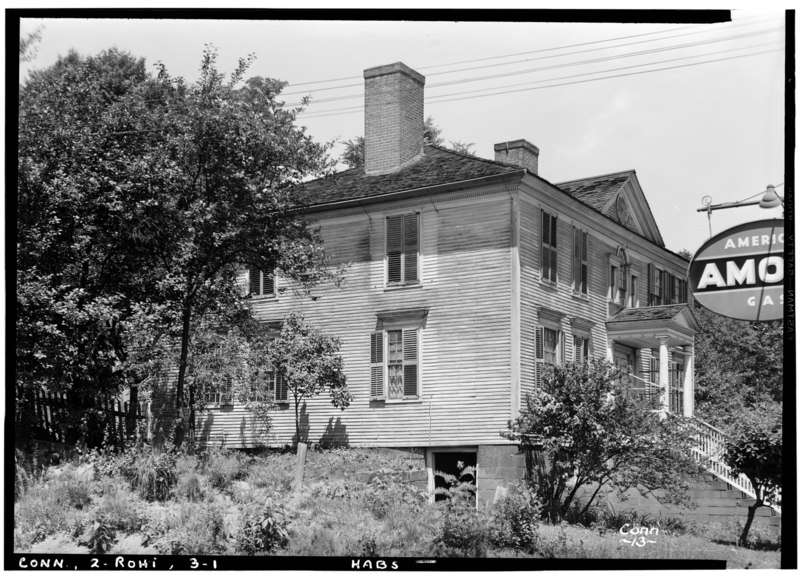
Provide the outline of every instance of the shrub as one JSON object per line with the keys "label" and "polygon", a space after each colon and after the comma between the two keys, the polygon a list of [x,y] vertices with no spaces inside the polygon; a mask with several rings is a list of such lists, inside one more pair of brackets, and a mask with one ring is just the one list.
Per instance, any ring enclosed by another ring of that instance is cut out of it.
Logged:
{"label": "shrub", "polygon": [[530,553],[534,550],[538,540],[538,529],[541,518],[542,504],[525,481],[516,483],[514,489],[494,506],[491,533],[492,542],[499,547],[506,547],[520,550]]}
{"label": "shrub", "polygon": [[488,528],[486,524],[485,516],[479,514],[475,506],[475,486],[471,483],[463,482],[459,479],[469,475],[474,475],[474,468],[469,466],[463,468],[458,478],[452,475],[442,472],[436,473],[447,481],[449,488],[437,488],[435,492],[448,497],[444,503],[444,515],[441,528],[434,542],[445,556],[464,557],[484,557],[486,553],[486,546],[488,539]]}
{"label": "shrub", "polygon": [[230,488],[231,482],[244,476],[247,464],[247,459],[245,455],[240,452],[232,452],[220,450],[216,450],[212,452],[209,452],[205,470],[211,485],[221,490],[226,490]]}
{"label": "shrub", "polygon": [[128,450],[120,457],[117,465],[118,471],[129,483],[134,490],[146,501],[165,501],[170,497],[172,488],[176,482],[175,467],[177,455],[170,449],[157,450],[149,446],[143,446],[138,448]]}
{"label": "shrub", "polygon": [[252,555],[273,552],[288,545],[289,539],[287,528],[289,522],[284,508],[278,503],[269,498],[262,504],[250,506],[242,516],[242,527],[240,536],[238,540],[237,547],[247,555]]}
{"label": "shrub", "polygon": [[137,506],[139,502],[135,494],[129,491],[126,486],[115,485],[107,489],[101,499],[97,509],[98,520],[115,530],[130,532],[138,532],[145,521],[143,514]]}
{"label": "shrub", "polygon": [[177,511],[170,513],[166,520],[148,525],[145,529],[144,545],[152,544],[161,553],[187,555],[196,554],[219,554],[224,553],[227,547],[227,536],[225,530],[224,518],[228,507],[220,503],[183,503],[177,506]]}

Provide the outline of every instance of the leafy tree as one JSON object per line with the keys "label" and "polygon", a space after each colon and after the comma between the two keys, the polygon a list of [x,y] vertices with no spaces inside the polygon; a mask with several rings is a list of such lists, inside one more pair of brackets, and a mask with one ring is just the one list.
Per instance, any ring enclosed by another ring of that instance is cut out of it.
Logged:
{"label": "leafy tree", "polygon": [[783,322],[777,321],[760,323],[740,321],[721,316],[695,304],[693,311],[701,327],[695,338],[695,388],[696,411],[698,416],[727,431],[739,417],[740,413],[762,402],[783,402]]}
{"label": "leafy tree", "polygon": [[724,460],[734,471],[742,473],[747,476],[756,492],[756,500],[748,509],[748,516],[739,541],[740,545],[746,545],[748,534],[758,508],[774,504],[780,498],[782,487],[782,417],[780,408],[776,403],[757,407],[741,413],[733,431],[733,436],[726,445]]}
{"label": "leafy tree", "polygon": [[46,70],[33,72],[20,89],[17,214],[17,328],[16,335],[17,399],[24,398],[24,389],[46,385],[50,391],[68,390],[85,397],[115,392],[126,380],[122,324],[145,311],[133,301],[144,301],[154,286],[152,255],[160,238],[158,234],[147,237],[140,230],[147,225],[158,228],[167,222],[149,216],[147,187],[131,183],[138,179],[153,187],[157,184],[150,176],[155,162],[146,161],[150,141],[128,138],[124,134],[131,129],[130,118],[118,112],[123,101],[136,92],[148,90],[143,60],[111,49],[89,59],[71,53]]}
{"label": "leafy tree", "polygon": [[[345,150],[341,156],[341,161],[349,168],[353,168],[360,167],[364,162],[364,136],[359,136],[343,142],[345,146]],[[441,128],[436,125],[432,116],[428,116],[425,120],[423,138],[424,143],[440,146],[446,146],[446,142],[441,135]],[[470,149],[475,145],[472,143],[464,143],[456,141],[451,141],[449,148],[457,152],[468,155],[476,155]]]}
{"label": "leafy tree", "polygon": [[[682,503],[689,485],[688,478],[698,472],[690,454],[691,432],[677,417],[661,417],[657,411],[657,399],[644,396],[628,387],[624,372],[603,361],[594,361],[588,364],[568,364],[556,367],[546,373],[541,386],[528,395],[526,405],[520,416],[510,423],[508,437],[538,451],[536,489],[543,502],[545,518],[558,523],[572,506],[578,514],[584,514],[592,505],[603,486],[611,485],[623,492],[634,487],[645,489],[661,502]],[[590,495],[581,508],[577,493],[584,487],[589,487]]]}
{"label": "leafy tree", "polygon": [[37,50],[36,46],[41,40],[43,27],[39,26],[32,32],[19,39],[19,62],[28,62],[34,59],[37,54]]}
{"label": "leafy tree", "polygon": [[285,318],[279,335],[266,348],[271,366],[277,376],[283,379],[292,398],[294,407],[296,431],[298,443],[302,440],[300,425],[300,405],[326,391],[330,395],[332,405],[343,410],[348,407],[352,399],[346,381],[341,358],[337,353],[339,349],[339,341],[307,323],[301,314],[292,312]]}
{"label": "leafy tree", "polygon": [[[259,77],[242,82],[250,61],[245,58],[228,80],[216,68],[216,52],[208,47],[202,61],[200,79],[192,84],[170,76],[161,64],[157,78],[145,73],[144,61],[114,49],[86,59],[72,52],[48,69],[33,73],[20,90],[17,339],[18,380],[28,387],[38,384],[84,392],[115,391],[126,381],[138,384],[146,374],[137,361],[156,366],[159,349],[178,347],[176,405],[183,412],[191,337],[204,317],[224,314],[242,303],[244,294],[236,281],[244,266],[278,270],[301,290],[335,276],[326,265],[320,237],[309,220],[302,218],[302,180],[327,168],[326,147],[315,143],[294,122],[299,109],[287,109],[275,99],[284,83]],[[138,336],[143,325],[150,336]]]}

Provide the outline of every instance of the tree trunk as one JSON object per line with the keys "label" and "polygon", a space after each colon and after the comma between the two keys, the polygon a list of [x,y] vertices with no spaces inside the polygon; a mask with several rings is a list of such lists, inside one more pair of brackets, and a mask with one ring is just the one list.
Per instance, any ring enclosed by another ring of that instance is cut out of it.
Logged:
{"label": "tree trunk", "polygon": [[181,349],[180,353],[179,368],[176,391],[176,408],[181,409],[183,405],[183,395],[185,379],[188,361],[188,349],[190,333],[191,317],[191,307],[187,298],[184,302],[184,307],[182,317]]}
{"label": "tree trunk", "polygon": [[739,540],[739,546],[746,546],[748,534],[758,508],[764,506],[763,500],[757,499],[752,506],[748,507],[748,516],[742,533]]}

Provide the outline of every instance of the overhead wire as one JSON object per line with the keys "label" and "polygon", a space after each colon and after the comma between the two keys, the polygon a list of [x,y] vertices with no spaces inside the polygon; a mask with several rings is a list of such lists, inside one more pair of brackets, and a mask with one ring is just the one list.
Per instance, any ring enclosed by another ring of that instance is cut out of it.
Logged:
{"label": "overhead wire", "polygon": [[[415,69],[427,69],[487,61],[564,49],[605,43],[620,40],[654,35],[665,34],[698,27],[692,25],[668,29],[603,39],[540,49],[459,61],[440,64],[433,64],[425,66],[419,66]],[[319,80],[299,82],[288,82],[291,87],[311,85],[363,79],[361,75],[356,76],[349,76]],[[723,23],[729,28],[741,28],[761,23],[768,19],[756,17],[750,17],[733,23]],[[718,31],[718,27],[704,27],[691,33],[705,33]],[[285,95],[297,95],[306,92],[285,92]],[[338,89],[354,86],[340,86],[326,89]],[[427,75],[435,75],[448,72],[435,72]],[[669,37],[673,37],[687,34],[677,34]],[[320,88],[312,91],[321,91]]]}
{"label": "overhead wire", "polygon": [[[781,29],[773,28],[749,34],[719,38],[709,40],[666,46],[633,52],[629,52],[596,58],[581,60],[531,68],[483,76],[464,78],[428,85],[425,89],[433,89],[453,85],[501,78],[538,72],[578,66],[647,55],[733,40],[750,38],[774,32]],[[315,100],[311,99],[312,103],[326,103],[361,98],[364,94],[349,94],[340,96]],[[301,105],[300,101],[287,105],[292,106]]]}
{"label": "overhead wire", "polygon": [[[427,99],[425,103],[434,104],[499,95],[536,90],[597,81],[608,79],[637,75],[700,65],[782,51],[780,50],[766,50],[749,54],[744,54],[704,61],[626,73],[555,84],[517,89],[470,96],[465,94],[501,88],[488,88],[466,92],[433,96]],[[303,119],[321,118],[354,113],[363,111],[363,105],[314,112],[301,112]],[[610,71],[619,71],[645,65],[655,65],[651,62],[646,64],[642,64],[612,69],[541,80],[534,83],[581,77],[588,75],[593,75]],[[655,64],[691,58],[687,57],[655,62]],[[449,97],[450,99],[434,100],[439,97]],[[705,57],[704,54],[690,57]],[[535,82],[528,82],[525,86]]]}

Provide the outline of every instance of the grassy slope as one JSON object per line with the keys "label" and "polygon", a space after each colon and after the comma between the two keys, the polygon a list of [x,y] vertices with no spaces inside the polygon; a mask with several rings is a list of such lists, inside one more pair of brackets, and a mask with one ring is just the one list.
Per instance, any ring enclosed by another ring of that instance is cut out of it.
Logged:
{"label": "grassy slope", "polygon": [[[435,551],[432,543],[442,522],[441,506],[425,504],[425,496],[412,487],[379,477],[368,484],[356,478],[364,472],[390,472],[422,468],[421,457],[378,450],[341,450],[329,452],[309,452],[303,491],[297,495],[290,491],[296,457],[289,454],[273,454],[253,458],[218,451],[200,459],[194,456],[179,456],[176,466],[177,481],[168,500],[147,502],[123,479],[107,470],[112,464],[106,459],[93,459],[91,464],[68,464],[37,478],[30,471],[22,483],[23,493],[15,503],[14,551],[53,553],[89,552],[89,546],[105,540],[96,523],[107,524],[110,533],[106,550],[115,553],[242,553],[243,519],[272,499],[286,520],[289,543],[272,551],[284,555],[425,556]],[[559,558],[590,558],[721,559],[732,568],[779,568],[780,552],[737,548],[732,544],[737,534],[735,527],[695,528],[697,535],[662,533],[652,538],[656,542],[639,548],[624,544],[619,532],[570,526],[540,526],[542,555]],[[528,557],[507,549],[489,549],[488,557]]]}

